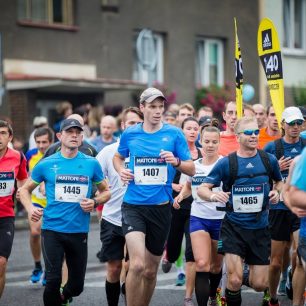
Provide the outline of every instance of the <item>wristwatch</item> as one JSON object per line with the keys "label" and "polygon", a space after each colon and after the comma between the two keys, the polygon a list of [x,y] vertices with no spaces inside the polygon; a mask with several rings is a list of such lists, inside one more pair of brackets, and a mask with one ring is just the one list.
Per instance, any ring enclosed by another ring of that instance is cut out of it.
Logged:
{"label": "wristwatch", "polygon": [[94,208],[96,208],[100,205],[96,199],[94,198],[93,197],[94,204]]}

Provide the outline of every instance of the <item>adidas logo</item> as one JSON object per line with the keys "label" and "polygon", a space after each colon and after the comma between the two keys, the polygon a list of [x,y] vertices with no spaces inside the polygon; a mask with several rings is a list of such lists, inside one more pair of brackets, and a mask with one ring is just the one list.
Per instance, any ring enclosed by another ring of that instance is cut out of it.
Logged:
{"label": "adidas logo", "polygon": [[253,164],[252,163],[248,163],[246,167],[247,169],[254,168]]}
{"label": "adidas logo", "polygon": [[270,43],[270,40],[268,34],[266,34],[264,41],[264,43]]}
{"label": "adidas logo", "polygon": [[7,235],[11,236],[12,235],[10,231],[6,232]]}
{"label": "adidas logo", "polygon": [[133,228],[132,226],[131,226],[129,226],[127,230],[129,231],[134,229]]}
{"label": "adidas logo", "polygon": [[272,43],[271,39],[272,35],[271,29],[268,29],[262,32],[262,46],[263,50],[272,49]]}
{"label": "adidas logo", "polygon": [[291,153],[298,153],[298,152],[294,147],[291,151]]}

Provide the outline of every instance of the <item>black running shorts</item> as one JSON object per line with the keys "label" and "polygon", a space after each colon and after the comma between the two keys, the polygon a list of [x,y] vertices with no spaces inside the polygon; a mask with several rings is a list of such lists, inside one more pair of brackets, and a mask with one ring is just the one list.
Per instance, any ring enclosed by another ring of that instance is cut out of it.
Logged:
{"label": "black running shorts", "polygon": [[14,225],[14,217],[3,217],[5,218],[0,218],[0,242],[1,240],[0,247],[0,256],[5,258],[8,259],[11,253],[13,243],[15,226]]}
{"label": "black running shorts", "polygon": [[277,241],[290,241],[290,238],[291,234],[300,228],[300,219],[294,214],[289,210],[275,209],[271,210],[269,210],[269,226],[271,235],[271,239]]}
{"label": "black running shorts", "polygon": [[135,205],[123,203],[122,208],[122,227],[124,235],[126,235],[131,232],[136,231],[142,232],[146,235],[145,242],[147,250],[156,256],[161,256],[163,252],[167,238],[169,233],[171,221],[171,204],[155,205]]}
{"label": "black running shorts", "polygon": [[268,227],[261,229],[246,229],[242,228],[225,218],[222,223],[220,239],[218,242],[218,252],[222,254],[234,254],[239,256],[244,259],[247,264],[252,265],[269,265],[270,261],[270,257],[271,243],[270,233]]}
{"label": "black running shorts", "polygon": [[122,231],[122,227],[113,224],[103,219],[102,220],[100,226],[100,239],[102,243],[101,255],[100,257],[103,262],[107,262],[111,260],[122,260],[124,257],[124,251],[125,239]]}

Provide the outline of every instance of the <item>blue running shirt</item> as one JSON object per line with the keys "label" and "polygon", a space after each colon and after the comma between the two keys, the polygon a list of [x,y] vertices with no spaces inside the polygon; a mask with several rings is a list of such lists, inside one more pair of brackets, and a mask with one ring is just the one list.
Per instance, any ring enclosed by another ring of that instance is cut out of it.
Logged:
{"label": "blue running shirt", "polygon": [[32,180],[38,184],[44,181],[45,185],[47,201],[47,205],[44,211],[42,229],[51,230],[66,233],[85,233],[89,231],[90,213],[87,213],[82,210],[79,202],[84,198],[90,198],[92,186],[92,182],[98,184],[103,181],[104,177],[100,164],[95,158],[88,156],[80,152],[73,158],[69,159],[62,156],[60,151],[40,161],[34,168],[31,175]]}
{"label": "blue running shirt", "polygon": [[[306,149],[303,149],[302,153],[300,157],[296,163],[292,174],[290,185],[291,185],[301,190],[306,192],[306,182],[305,178],[306,160]],[[302,217],[304,218],[301,218],[300,231],[300,237],[306,238],[306,217]]]}
{"label": "blue running shirt", "polygon": [[172,202],[172,189],[171,184],[175,174],[175,169],[171,164],[166,164],[164,160],[159,157],[160,151],[169,151],[173,152],[174,156],[179,158],[183,161],[192,160],[185,137],[180,129],[172,125],[164,123],[161,129],[153,133],[148,133],[143,130],[143,124],[141,123],[126,129],[121,136],[118,152],[122,157],[126,158],[130,155],[129,169],[131,169],[135,177],[129,184],[126,192],[123,201],[129,204],[140,205],[156,205],[168,201]]}
{"label": "blue running shirt", "polygon": [[[243,228],[248,229],[256,229],[268,227],[268,212],[267,208],[269,207],[269,199],[268,195],[270,190],[269,179],[268,175],[256,176],[252,178],[248,177],[244,177],[238,178],[241,176],[264,173],[267,172],[265,168],[258,153],[254,157],[244,158],[237,156],[238,160],[238,172],[236,180],[229,198],[229,204],[233,207],[233,194],[236,203],[237,211],[226,212],[229,220]],[[229,182],[229,161],[228,157],[225,157],[219,160],[209,174],[204,180],[204,183],[209,183],[215,186],[220,186],[221,182]],[[269,154],[270,161],[273,171],[275,181],[281,181],[282,179],[277,160],[273,155]],[[263,210],[258,216],[258,212],[236,212],[242,209],[248,209],[251,207],[258,207],[256,206],[262,203]]]}
{"label": "blue running shirt", "polygon": [[[298,155],[301,153],[303,147],[302,144],[301,139],[299,142],[292,144],[287,143],[281,138],[282,143],[284,148],[284,155],[286,159],[286,157],[290,157],[293,159]],[[271,142],[270,142],[264,147],[264,151],[274,155],[276,154],[276,150],[274,141]],[[282,200],[276,205],[271,205],[271,209],[276,209],[289,210],[289,209]],[[285,170],[280,173],[282,173],[283,181],[285,182],[288,176],[288,170]]]}

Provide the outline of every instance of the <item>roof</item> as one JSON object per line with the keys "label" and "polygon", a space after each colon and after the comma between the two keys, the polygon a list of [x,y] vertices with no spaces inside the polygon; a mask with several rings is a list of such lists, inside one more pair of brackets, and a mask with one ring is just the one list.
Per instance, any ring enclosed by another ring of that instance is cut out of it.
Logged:
{"label": "roof", "polygon": [[121,79],[117,79],[99,78],[91,79],[79,78],[79,79],[63,77],[48,77],[44,76],[23,74],[11,73],[5,74],[6,88],[8,91],[13,90],[17,90],[34,89],[41,92],[81,93],[87,93],[100,92],[114,90],[142,90],[146,88],[147,84],[142,83],[131,80]]}

